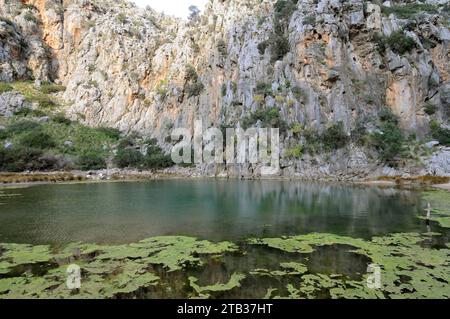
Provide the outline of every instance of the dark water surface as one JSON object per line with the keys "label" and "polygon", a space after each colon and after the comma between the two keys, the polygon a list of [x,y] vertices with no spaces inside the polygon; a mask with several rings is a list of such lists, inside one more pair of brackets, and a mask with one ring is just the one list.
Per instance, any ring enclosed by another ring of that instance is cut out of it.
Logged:
{"label": "dark water surface", "polygon": [[162,181],[118,183],[44,185],[13,189],[4,189],[0,207],[0,242],[43,244],[63,244],[76,241],[99,243],[124,243],[135,242],[148,237],[164,235],[187,235],[212,240],[237,240],[254,236],[265,237],[285,235],[295,235],[313,232],[323,232],[365,238],[397,232],[427,232],[427,227],[416,217],[424,211],[419,192],[398,189],[283,181],[160,180]]}

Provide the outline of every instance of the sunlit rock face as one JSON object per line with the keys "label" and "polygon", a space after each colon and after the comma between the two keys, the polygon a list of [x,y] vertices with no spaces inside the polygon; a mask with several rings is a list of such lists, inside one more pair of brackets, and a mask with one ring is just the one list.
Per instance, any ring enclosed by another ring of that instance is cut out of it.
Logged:
{"label": "sunlit rock face", "polygon": [[[385,105],[400,117],[400,128],[422,139],[429,131],[430,116],[424,112],[424,106],[431,104],[437,107],[436,119],[447,122],[450,75],[449,50],[450,32],[443,13],[449,11],[444,2],[427,1],[434,9],[406,18],[387,12],[377,4],[368,1],[300,0],[287,11],[271,0],[211,0],[202,15],[193,21],[183,21],[165,16],[150,9],[142,9],[125,1],[93,0],[0,0],[0,15],[5,18],[0,23],[0,80],[10,81],[32,77],[45,81],[50,80],[63,83],[65,87],[66,110],[72,117],[94,126],[105,125],[117,127],[124,131],[137,131],[156,138],[168,148],[167,137],[175,127],[193,128],[194,119],[202,119],[205,126],[237,126],[246,115],[259,109],[278,107],[283,120],[289,125],[298,124],[320,132],[332,123],[342,122],[348,134],[361,122],[369,128]],[[390,35],[401,29],[413,40],[412,49],[401,53],[389,47],[382,48],[377,38]],[[415,1],[394,1],[384,5],[410,3]],[[273,41],[276,32],[285,40]],[[195,78],[189,75],[188,70],[194,70]]]}

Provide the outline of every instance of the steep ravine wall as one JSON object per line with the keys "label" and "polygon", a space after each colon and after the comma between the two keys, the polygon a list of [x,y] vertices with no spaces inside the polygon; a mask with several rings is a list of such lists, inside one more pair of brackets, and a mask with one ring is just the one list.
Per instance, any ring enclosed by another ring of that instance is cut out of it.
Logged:
{"label": "steep ravine wall", "polygon": [[[197,21],[184,21],[164,16],[149,9],[140,9],[127,2],[104,0],[0,0],[0,15],[9,18],[16,26],[2,39],[0,59],[0,79],[6,82],[31,76],[40,80],[61,82],[67,87],[63,95],[66,113],[91,126],[113,126],[127,132],[137,131],[156,138],[169,149],[167,138],[174,127],[187,127],[193,129],[194,120],[201,118],[206,127],[238,126],[247,115],[260,109],[278,108],[282,119],[291,127],[297,125],[320,132],[333,123],[342,122],[348,135],[362,123],[370,132],[382,108],[386,106],[399,116],[400,126],[406,134],[414,134],[423,141],[429,133],[431,119],[447,124],[449,115],[450,79],[448,16],[428,11],[407,19],[384,13],[377,1],[299,0],[291,11],[281,16],[285,27],[286,51],[279,59],[274,59],[274,47],[259,45],[272,38],[280,20],[274,0],[212,0]],[[306,156],[302,160],[284,163],[286,174],[302,171],[316,163],[326,175],[334,171],[346,171],[349,167],[358,174],[367,174],[377,166],[376,156],[351,144],[347,149],[314,158]],[[401,54],[388,48],[380,50],[376,37],[387,36],[402,28],[414,41],[414,49]],[[281,141],[287,146],[293,138],[292,130],[288,130]],[[423,109],[430,104],[437,108],[432,118]],[[426,1],[441,10],[445,1]],[[191,68],[199,76],[195,81],[187,75]],[[263,83],[270,93],[260,93]],[[3,24],[0,29],[3,35],[8,27]],[[392,4],[415,1],[396,1]]]}

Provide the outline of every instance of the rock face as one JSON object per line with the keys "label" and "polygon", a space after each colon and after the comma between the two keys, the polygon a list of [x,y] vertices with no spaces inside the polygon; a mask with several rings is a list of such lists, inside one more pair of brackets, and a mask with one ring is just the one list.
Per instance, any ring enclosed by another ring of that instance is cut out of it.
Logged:
{"label": "rock face", "polygon": [[439,150],[440,151],[434,153],[431,159],[428,160],[426,164],[427,170],[426,174],[437,176],[450,176],[450,148],[443,148]]}
{"label": "rock face", "polygon": [[[359,0],[342,1],[332,0],[299,0],[287,8],[272,0],[210,0],[203,15],[194,21],[183,21],[159,14],[150,9],[141,9],[125,1],[97,0],[0,0],[0,81],[11,81],[32,76],[43,81],[60,81],[67,87],[64,96],[72,117],[94,126],[106,125],[116,127],[126,132],[137,131],[156,138],[168,148],[167,137],[175,127],[193,128],[194,120],[202,119],[205,126],[239,125],[243,118],[255,110],[277,107],[283,120],[289,125],[297,124],[320,132],[332,123],[342,122],[348,135],[359,125],[369,128],[385,105],[399,116],[401,129],[422,139],[429,131],[431,117],[423,110],[428,104],[437,108],[434,118],[440,122],[448,122],[450,75],[449,51],[450,32],[445,21],[449,8],[446,2],[426,1],[434,8],[406,19],[385,11],[374,2]],[[412,49],[401,53],[376,40],[391,35],[401,29],[413,42]],[[391,1],[390,5],[408,3],[415,1]],[[354,161],[364,161],[356,154]]]}
{"label": "rock face", "polygon": [[0,94],[0,114],[1,116],[10,117],[17,111],[25,107],[29,107],[28,103],[26,102],[24,97],[19,93],[14,91],[9,91],[11,92],[6,92],[2,94]]}

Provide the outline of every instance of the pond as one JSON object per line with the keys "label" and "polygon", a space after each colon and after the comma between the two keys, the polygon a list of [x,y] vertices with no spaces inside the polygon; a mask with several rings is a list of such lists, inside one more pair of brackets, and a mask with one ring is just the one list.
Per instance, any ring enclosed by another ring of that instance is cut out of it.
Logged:
{"label": "pond", "polygon": [[[99,298],[340,298],[450,298],[450,254],[448,225],[449,219],[450,197],[448,192],[428,192],[391,188],[294,181],[249,181],[204,179],[192,180],[171,179],[153,181],[44,185],[0,189],[0,298]],[[67,266],[74,263],[82,269],[82,287],[74,291],[66,288]],[[376,289],[367,286],[370,265],[380,267],[384,283]],[[422,219],[428,202],[433,206],[433,221],[427,223]]]}
{"label": "pond", "polygon": [[365,238],[396,232],[420,232],[427,231],[425,224],[416,217],[423,212],[423,206],[419,192],[363,186],[334,185],[315,183],[274,181],[160,180],[162,181],[115,183],[53,185],[44,185],[4,191],[6,195],[16,195],[0,199],[0,242],[43,244],[58,244],[78,241],[100,243],[130,243],[149,237],[165,235],[186,235],[212,240],[235,240],[258,236],[296,235],[314,232],[321,232]]}

